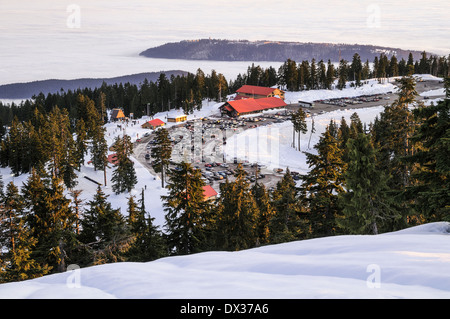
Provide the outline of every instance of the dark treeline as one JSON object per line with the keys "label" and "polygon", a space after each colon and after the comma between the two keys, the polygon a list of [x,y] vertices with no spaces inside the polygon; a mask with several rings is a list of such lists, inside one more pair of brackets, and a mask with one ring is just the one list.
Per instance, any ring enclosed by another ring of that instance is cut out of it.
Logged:
{"label": "dark treeline", "polygon": [[204,99],[210,99],[218,101],[222,100],[229,92],[227,81],[223,75],[213,70],[208,76],[199,68],[196,74],[189,73],[185,76],[172,76],[168,79],[165,74],[161,73],[157,81],[153,82],[145,80],[139,86],[130,83],[109,85],[105,83],[100,87],[94,89],[88,88],[71,91],[45,95],[41,93],[35,96],[31,100],[27,100],[18,105],[0,105],[0,112],[1,126],[11,124],[15,116],[21,121],[27,121],[31,119],[36,108],[43,114],[50,112],[55,105],[67,110],[70,119],[78,119],[81,115],[77,105],[77,97],[81,94],[94,101],[99,113],[105,116],[105,109],[122,108],[127,116],[133,112],[135,119],[147,114],[148,109],[149,115],[175,108],[184,110],[186,114],[192,113],[194,109],[200,109]]}
{"label": "dark treeline", "polygon": [[[334,81],[338,79],[336,88],[341,89],[345,88],[348,81],[353,81],[350,86],[361,86],[365,80],[372,78],[376,78],[381,81],[388,77],[405,76],[409,74],[430,74],[436,76],[443,77],[450,76],[450,57],[428,56],[426,52],[423,52],[420,61],[414,61],[412,53],[407,61],[402,58],[399,62],[395,55],[389,59],[386,55],[381,54],[372,61],[362,61],[358,53],[354,54],[352,61],[341,60],[336,68],[332,61],[314,60],[297,62],[289,59],[280,67],[278,71],[271,67],[264,69],[259,66],[253,65],[247,69],[247,73],[238,75],[236,80],[230,84],[230,90],[233,92],[240,88],[243,84],[265,86],[272,86],[277,85],[290,91],[310,90],[319,89],[332,89]],[[372,62],[372,67],[370,67],[370,62]]]}
{"label": "dark treeline", "polygon": [[297,62],[289,59],[277,70],[272,67],[265,69],[256,65],[249,66],[247,72],[238,75],[236,79],[228,81],[223,75],[213,70],[207,75],[199,68],[195,74],[188,73],[184,76],[172,76],[168,79],[163,72],[156,82],[146,81],[138,85],[128,83],[109,85],[105,83],[99,88],[92,89],[88,88],[71,91],[45,95],[41,93],[34,96],[33,100],[27,100],[18,105],[3,105],[0,101],[0,137],[4,132],[3,125],[10,125],[15,115],[21,121],[27,121],[31,119],[36,107],[43,114],[50,112],[54,106],[58,106],[62,109],[67,109],[70,119],[76,119],[80,117],[76,102],[77,96],[81,94],[93,100],[100,113],[106,111],[99,108],[101,104],[107,109],[122,108],[127,116],[131,113],[137,118],[148,113],[153,114],[171,109],[182,109],[188,114],[201,107],[204,99],[223,101],[226,95],[234,93],[244,84],[264,86],[277,86],[292,91],[334,88],[334,80],[338,80],[336,88],[341,89],[345,88],[348,81],[352,81],[350,86],[361,86],[366,79],[377,78],[381,81],[387,77],[398,76],[405,76],[412,73],[421,74],[431,74],[436,76],[445,77],[450,75],[450,57],[429,56],[423,51],[420,61],[414,61],[412,53],[407,61],[402,58],[399,62],[395,56],[389,58],[383,54],[373,60],[371,68],[369,61],[361,61],[360,56],[356,53],[351,61],[341,60],[337,68],[329,60],[325,62],[312,60]]}

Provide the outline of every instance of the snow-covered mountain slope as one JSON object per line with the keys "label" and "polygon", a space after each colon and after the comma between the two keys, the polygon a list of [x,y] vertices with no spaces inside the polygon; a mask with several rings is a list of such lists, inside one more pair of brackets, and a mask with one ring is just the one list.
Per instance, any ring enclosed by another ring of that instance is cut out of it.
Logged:
{"label": "snow-covered mountain slope", "polygon": [[170,257],[147,263],[117,263],[85,268],[28,281],[0,285],[0,298],[116,298],[213,299],[244,298],[248,299],[337,298],[450,298],[450,223],[443,222],[428,224],[396,232],[372,236],[338,236],[267,246],[239,252],[210,252],[185,256]]}

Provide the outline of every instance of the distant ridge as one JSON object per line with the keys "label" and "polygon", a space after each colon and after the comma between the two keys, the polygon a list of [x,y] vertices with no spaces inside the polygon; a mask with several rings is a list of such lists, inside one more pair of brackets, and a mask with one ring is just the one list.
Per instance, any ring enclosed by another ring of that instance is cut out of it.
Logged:
{"label": "distant ridge", "polygon": [[186,75],[187,72],[179,70],[173,70],[169,71],[142,73],[109,78],[85,78],[69,80],[52,79],[46,80],[23,83],[17,83],[2,85],[0,85],[0,98],[7,99],[26,99],[43,92],[46,96],[49,92],[53,94],[59,92],[63,89],[64,91],[88,88],[94,89],[102,86],[103,82],[109,85],[128,83],[138,85],[146,79],[150,82],[156,82],[160,74],[164,73],[169,79],[171,75]]}
{"label": "distant ridge", "polygon": [[327,61],[338,62],[340,57],[350,62],[355,53],[359,54],[364,63],[367,59],[372,63],[374,58],[384,52],[389,57],[395,54],[399,61],[403,57],[406,61],[410,52],[412,52],[415,60],[420,58],[420,51],[408,50],[370,45],[348,44],[314,43],[288,42],[262,41],[232,40],[201,39],[199,40],[188,40],[172,43],[167,43],[163,45],[145,50],[139,55],[151,58],[182,59],[189,60],[241,61],[262,61],[283,62],[289,59],[297,61],[310,60],[314,58],[318,61],[322,60]]}

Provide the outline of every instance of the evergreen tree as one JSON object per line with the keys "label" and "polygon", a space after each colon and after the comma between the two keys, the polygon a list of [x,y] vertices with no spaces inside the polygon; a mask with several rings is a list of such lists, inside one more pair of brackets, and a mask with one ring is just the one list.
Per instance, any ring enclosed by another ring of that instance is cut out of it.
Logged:
{"label": "evergreen tree", "polygon": [[79,171],[82,165],[84,165],[85,155],[87,154],[88,148],[87,133],[84,120],[82,119],[81,119],[77,121],[76,128],[76,138],[75,145],[74,158],[74,162],[78,169]]}
{"label": "evergreen tree", "polygon": [[409,76],[399,80],[400,88],[396,101],[391,105],[386,106],[384,110],[381,114],[380,119],[374,122],[374,133],[375,144],[380,150],[380,168],[383,169],[387,168],[392,178],[390,181],[390,186],[397,190],[405,187],[409,184],[410,172],[408,167],[405,163],[401,161],[402,157],[413,154],[413,146],[409,139],[414,129],[414,121],[410,107],[417,104],[416,97],[418,95],[415,89],[415,81],[413,77]]}
{"label": "evergreen tree", "polygon": [[217,238],[216,244],[218,249],[233,251],[254,247],[258,242],[258,229],[259,209],[246,178],[246,174],[240,163],[235,174],[235,180],[231,182],[227,180],[220,185],[220,196],[218,201],[216,226]]}
{"label": "evergreen tree", "polygon": [[326,79],[326,89],[330,90],[331,89],[334,82],[335,74],[335,70],[334,66],[331,62],[331,60],[328,60],[327,70]]}
{"label": "evergreen tree", "polygon": [[427,54],[424,50],[421,54],[421,58],[418,65],[417,73],[420,74],[426,74],[430,73],[430,65],[429,61],[427,57]]}
{"label": "evergreen tree", "polygon": [[278,182],[275,190],[272,195],[272,203],[276,213],[270,221],[270,227],[271,243],[280,243],[295,240],[299,238],[302,233],[299,216],[300,211],[299,206],[299,201],[297,197],[297,190],[289,168],[287,168],[282,180]]}
{"label": "evergreen tree", "polygon": [[204,201],[203,189],[204,183],[202,179],[200,170],[194,169],[189,163],[183,162],[169,173],[170,181],[168,185],[168,195],[161,197],[165,208],[166,216],[167,241],[169,246],[170,251],[174,254],[188,254],[198,252],[205,249],[207,233],[207,227],[209,226],[208,215],[208,202]]}
{"label": "evergreen tree", "polygon": [[127,253],[128,260],[134,262],[146,262],[160,258],[167,254],[165,242],[162,234],[158,227],[153,225],[154,218],[150,217],[146,211],[144,201],[144,190],[142,189],[141,198],[136,204],[133,196],[130,197],[128,203],[128,223],[131,233],[134,238],[130,248]]}
{"label": "evergreen tree", "polygon": [[302,185],[302,198],[304,202],[308,204],[308,217],[311,233],[315,236],[323,236],[337,233],[335,220],[340,214],[340,210],[337,204],[337,195],[343,191],[343,176],[346,166],[342,159],[343,150],[339,148],[339,142],[337,138],[337,130],[334,123],[331,121],[326,130],[322,135],[319,142],[315,147],[318,154],[307,153],[307,163],[310,168],[309,173],[304,177]]}
{"label": "evergreen tree", "polygon": [[296,131],[298,135],[298,139],[297,143],[299,152],[301,149],[300,147],[301,133],[306,134],[307,130],[306,118],[306,114],[302,108],[299,108],[297,112],[293,113],[291,117],[291,120],[293,124],[294,135],[293,138],[293,146],[295,149],[295,133]]}
{"label": "evergreen tree", "polygon": [[399,75],[399,68],[398,61],[395,55],[393,56],[392,56],[390,61],[389,68],[388,76],[393,77],[395,77]]}
{"label": "evergreen tree", "polygon": [[91,133],[93,134],[92,139],[92,143],[90,148],[91,154],[91,159],[95,170],[104,170],[104,181],[105,187],[107,183],[106,176],[106,169],[108,165],[108,147],[107,142],[104,135],[105,133],[105,128],[101,126],[97,126],[95,132]]}
{"label": "evergreen tree", "polygon": [[362,64],[361,59],[358,53],[355,53],[353,57],[352,63],[351,63],[350,67],[350,71],[352,75],[352,80],[355,81],[355,86],[357,87],[361,86],[362,74],[363,65]]}
{"label": "evergreen tree", "polygon": [[131,139],[127,134],[123,138],[117,137],[113,147],[113,149],[116,153],[116,158],[115,169],[113,173],[112,180],[113,185],[112,186],[113,191],[117,194],[119,194],[126,191],[129,192],[133,189],[134,186],[137,182],[137,178],[133,161],[129,158],[133,152],[133,144],[131,143]]}
{"label": "evergreen tree", "polygon": [[272,204],[269,194],[266,189],[264,184],[256,182],[252,189],[252,192],[259,210],[259,218],[257,224],[258,244],[262,245],[270,243],[270,237],[271,235],[269,225],[272,218],[275,214],[275,210]]}
{"label": "evergreen tree", "polygon": [[12,172],[17,176],[22,172],[21,154],[23,154],[23,125],[19,121],[17,117],[14,117],[13,121],[10,128],[9,133],[7,136],[6,143],[4,149],[8,151],[8,154],[4,157],[7,158],[7,165],[5,165],[10,167]]}
{"label": "evergreen tree", "polygon": [[326,89],[327,87],[327,70],[324,62],[322,61],[324,60],[320,60],[318,64],[318,76],[319,82],[318,80],[319,85],[318,89]]}
{"label": "evergreen tree", "polygon": [[383,230],[391,230],[385,226],[393,224],[386,221],[400,217],[393,207],[392,203],[393,199],[387,195],[388,188],[386,175],[378,170],[376,166],[376,153],[369,136],[363,133],[359,133],[355,139],[350,139],[347,144],[348,150],[348,167],[344,175],[345,179],[345,187],[346,191],[339,194],[340,202],[343,208],[343,217],[337,220],[339,225],[343,228],[354,234],[377,234]]}
{"label": "evergreen tree", "polygon": [[310,71],[310,88],[313,89],[313,90],[318,88],[318,73],[317,71],[315,59],[314,58],[311,60]]}
{"label": "evergreen tree", "polygon": [[344,60],[341,60],[340,63],[338,70],[338,84],[337,88],[341,90],[346,87],[346,83],[348,79],[348,71],[349,67],[348,66],[348,62]]}
{"label": "evergreen tree", "polygon": [[81,222],[82,230],[79,237],[80,240],[85,246],[89,250],[90,258],[86,265],[96,265],[106,263],[121,261],[125,261],[126,254],[132,241],[132,237],[130,235],[125,221],[119,209],[113,209],[111,205],[107,200],[108,196],[104,194],[99,185],[92,201],[88,202],[89,208],[84,212],[84,217]]}
{"label": "evergreen tree", "polygon": [[350,117],[351,123],[350,122],[349,133],[349,137],[354,138],[356,138],[360,133],[364,133],[363,125],[358,113],[354,112]]}
{"label": "evergreen tree", "polygon": [[156,131],[155,144],[151,151],[151,156],[153,160],[153,167],[156,173],[161,173],[161,184],[164,189],[165,173],[168,168],[169,162],[172,154],[172,147],[168,131],[164,128],[161,128]]}
{"label": "evergreen tree", "polygon": [[36,240],[32,235],[23,213],[24,205],[23,200],[19,193],[18,189],[12,182],[7,185],[5,194],[1,197],[0,210],[0,247],[2,247],[0,254],[0,282],[20,281],[34,278],[42,276],[48,273],[49,269],[47,265],[41,266],[30,256],[38,240]]}
{"label": "evergreen tree", "polygon": [[37,260],[40,264],[48,264],[55,271],[65,271],[66,257],[70,257],[68,252],[72,249],[75,244],[75,230],[76,218],[70,206],[70,200],[66,199],[62,180],[52,176],[50,180],[44,180],[34,168],[31,174],[24,185],[23,190],[28,221],[32,230],[32,234],[37,240],[36,247],[33,252],[33,258]]}
{"label": "evergreen tree", "polygon": [[405,161],[420,166],[413,172],[412,177],[417,180],[417,184],[409,186],[406,191],[407,198],[414,201],[414,205],[419,215],[417,220],[425,222],[450,221],[450,213],[449,206],[450,200],[449,191],[450,187],[449,183],[450,179],[450,123],[449,117],[450,101],[450,80],[448,77],[445,82],[447,92],[446,99],[428,107],[420,107],[413,110],[416,120],[421,122],[416,128],[410,140],[413,143],[419,143],[423,146],[413,154],[407,157]]}
{"label": "evergreen tree", "polygon": [[313,134],[316,132],[315,127],[315,122],[314,115],[312,115],[311,118],[311,128],[310,135],[308,143],[308,151],[310,148],[310,146],[312,135]]}
{"label": "evergreen tree", "polygon": [[4,176],[0,175],[0,197],[1,199],[4,194],[4,186],[3,177]]}
{"label": "evergreen tree", "polygon": [[298,71],[296,62],[290,59],[289,59],[280,67],[279,72],[279,76],[282,85],[286,85],[287,90],[292,91],[298,91]]}

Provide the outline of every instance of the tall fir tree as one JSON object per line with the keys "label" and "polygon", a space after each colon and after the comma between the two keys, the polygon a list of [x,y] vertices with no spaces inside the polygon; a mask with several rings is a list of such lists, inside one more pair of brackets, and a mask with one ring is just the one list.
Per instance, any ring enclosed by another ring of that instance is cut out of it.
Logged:
{"label": "tall fir tree", "polygon": [[131,245],[132,239],[123,216],[119,209],[113,209],[111,204],[107,200],[108,196],[103,191],[99,185],[97,191],[92,200],[88,204],[89,206],[84,213],[84,217],[81,222],[82,230],[78,239],[85,245],[89,253],[89,258],[85,259],[86,265],[95,265],[126,260],[126,254]]}
{"label": "tall fir tree", "polygon": [[166,213],[166,222],[165,226],[167,233],[167,243],[172,254],[189,254],[205,250],[206,241],[209,223],[208,219],[209,211],[208,207],[209,203],[205,201],[203,187],[205,185],[202,179],[200,170],[194,169],[190,163],[182,162],[176,168],[171,170],[169,174],[170,180],[168,184],[168,195],[162,197],[164,209]]}
{"label": "tall fir tree", "polygon": [[127,222],[129,226],[131,234],[134,238],[130,248],[127,253],[127,260],[134,262],[148,262],[162,257],[167,255],[167,249],[162,232],[154,224],[154,219],[147,213],[144,202],[144,190],[142,190],[141,197],[136,204],[134,197],[130,196],[128,203],[128,218]]}
{"label": "tall fir tree", "polygon": [[121,138],[117,136],[113,147],[113,151],[115,151],[116,157],[115,167],[112,178],[112,188],[115,193],[118,194],[125,192],[130,192],[133,188],[137,182],[137,178],[136,173],[134,166],[134,162],[130,158],[133,152],[133,146],[130,136],[126,135]]}
{"label": "tall fir tree", "polygon": [[161,173],[161,185],[164,189],[165,181],[165,173],[168,169],[169,161],[172,155],[172,145],[170,139],[169,133],[166,128],[161,128],[156,131],[155,144],[151,151],[151,156],[153,160],[153,167],[156,173]]}
{"label": "tall fir tree", "polygon": [[406,198],[413,200],[413,206],[417,213],[416,222],[427,222],[450,221],[450,195],[449,191],[450,187],[450,121],[449,117],[450,107],[450,78],[445,79],[446,97],[444,100],[430,106],[416,108],[413,112],[416,119],[419,123],[410,139],[412,143],[420,143],[422,147],[417,149],[415,153],[409,156],[405,157],[405,161],[419,166],[412,174],[412,178],[417,179],[417,184],[408,186],[406,190]]}
{"label": "tall fir tree", "polygon": [[299,108],[297,112],[291,114],[291,121],[293,124],[293,146],[295,149],[295,131],[298,134],[297,139],[298,150],[301,151],[300,140],[301,142],[301,133],[306,134],[307,132],[306,114],[302,108]]}
{"label": "tall fir tree", "polygon": [[91,159],[95,170],[102,170],[104,173],[104,185],[107,186],[106,170],[108,166],[108,147],[107,142],[105,136],[105,128],[102,126],[97,126],[95,132],[93,132],[92,141],[90,149],[91,153]]}
{"label": "tall fir tree", "polygon": [[258,245],[262,245],[270,243],[271,232],[270,231],[270,222],[275,214],[275,210],[272,203],[270,196],[264,184],[256,182],[252,188],[252,192],[259,210],[259,216],[257,224]]}
{"label": "tall fir tree", "polygon": [[256,246],[258,242],[258,235],[257,222],[259,218],[259,210],[255,199],[251,191],[250,186],[246,178],[246,173],[240,163],[235,174],[235,180],[231,182],[227,180],[220,185],[220,196],[218,202],[216,228],[217,241],[216,239],[217,249],[233,251],[250,248]]}
{"label": "tall fir tree", "polygon": [[418,94],[415,88],[416,83],[412,76],[407,76],[399,80],[400,88],[398,92],[398,98],[390,105],[385,106],[384,110],[381,114],[380,119],[375,121],[373,128],[374,132],[373,136],[376,147],[380,149],[380,169],[388,169],[388,173],[393,176],[390,182],[390,186],[394,189],[402,189],[410,184],[410,168],[406,163],[401,161],[401,157],[412,155],[414,151],[413,144],[409,141],[415,126],[415,122],[410,107],[422,105],[415,99]]}
{"label": "tall fir tree", "polygon": [[3,249],[0,253],[0,282],[20,281],[39,277],[48,273],[50,268],[46,265],[42,266],[33,259],[31,255],[37,241],[32,235],[31,231],[24,215],[24,204],[22,196],[20,195],[17,187],[11,182],[7,185],[5,193],[0,199],[0,245]]}
{"label": "tall fir tree", "polygon": [[272,194],[272,204],[275,210],[275,213],[273,217],[270,221],[270,243],[280,243],[299,239],[303,230],[301,227],[299,199],[297,197],[298,191],[289,169],[288,167],[282,179],[282,180],[278,182],[276,188]]}
{"label": "tall fir tree", "polygon": [[391,221],[400,218],[400,216],[394,207],[393,198],[388,195],[387,177],[384,173],[379,171],[376,164],[376,153],[369,136],[363,133],[359,133],[355,139],[350,139],[347,144],[348,152],[348,167],[344,174],[345,180],[345,192],[339,193],[339,198],[343,214],[342,218],[337,219],[339,226],[353,234],[377,234],[383,231],[390,231]]}
{"label": "tall fir tree", "polygon": [[303,178],[302,189],[302,201],[307,204],[308,212],[307,217],[310,227],[310,231],[313,236],[323,236],[332,235],[338,233],[336,226],[336,219],[340,214],[340,210],[337,204],[337,195],[343,191],[343,173],[345,172],[346,166],[342,159],[343,150],[339,148],[339,142],[337,138],[337,130],[334,122],[330,122],[315,148],[318,154],[307,153],[307,163],[310,168],[309,173]]}

